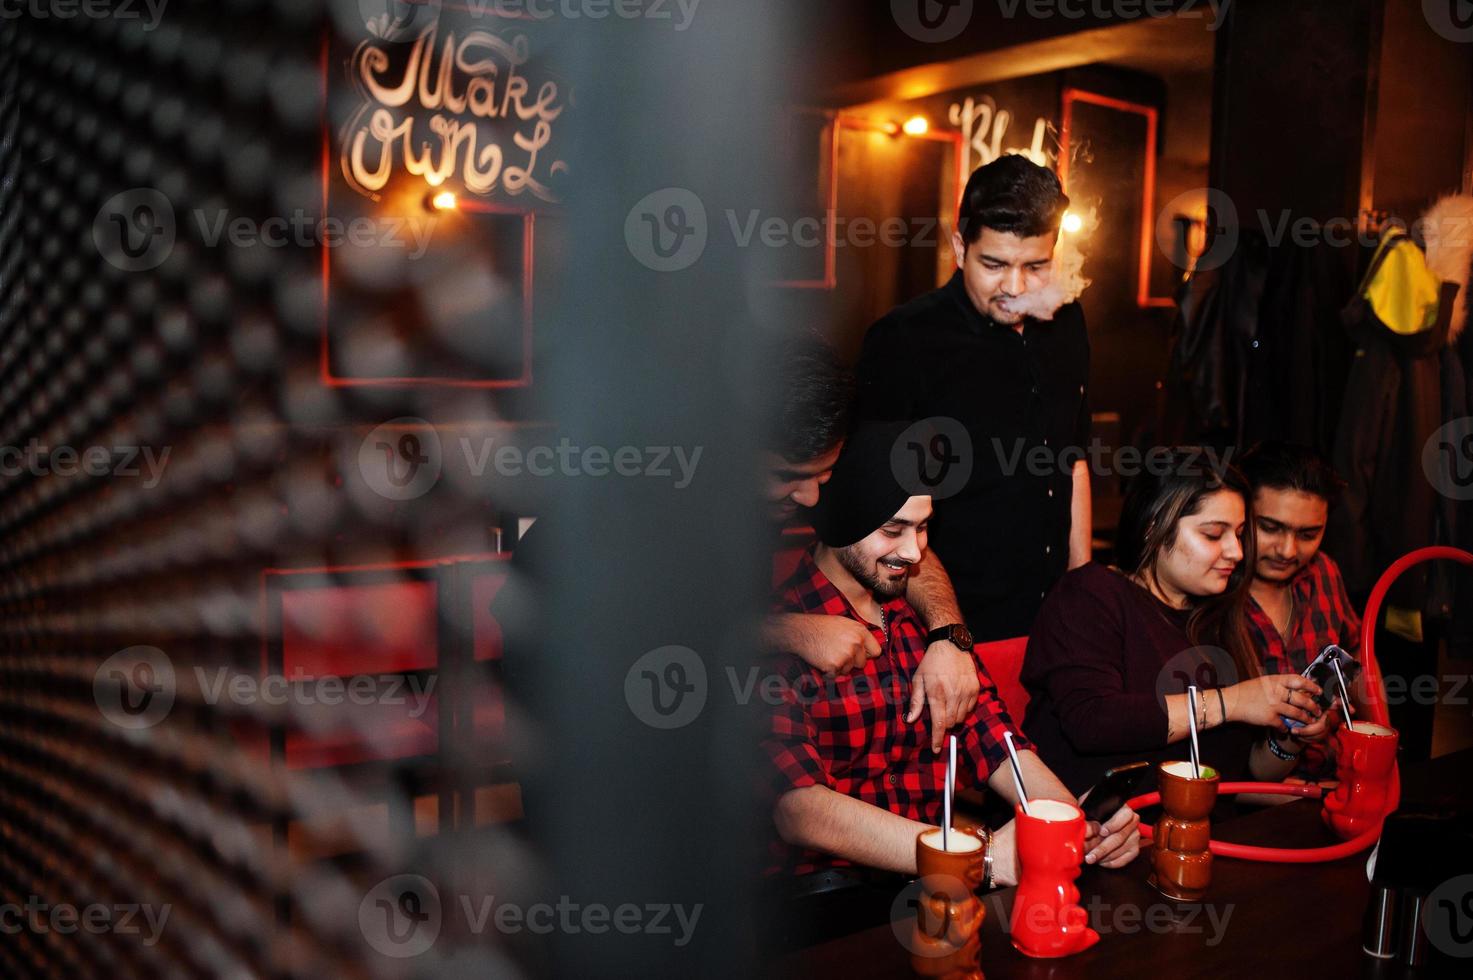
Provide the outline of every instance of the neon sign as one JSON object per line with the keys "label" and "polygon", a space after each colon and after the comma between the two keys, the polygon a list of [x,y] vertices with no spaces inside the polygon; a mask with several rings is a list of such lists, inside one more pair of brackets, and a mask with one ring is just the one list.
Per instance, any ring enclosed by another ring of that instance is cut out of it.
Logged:
{"label": "neon sign", "polygon": [[550,77],[535,85],[528,71],[530,42],[524,33],[503,37],[483,30],[447,31],[441,41],[439,23],[417,35],[405,56],[404,45],[377,39],[362,41],[351,55],[350,72],[365,101],[345,127],[340,158],[341,170],[350,187],[376,199],[398,171],[420,177],[432,188],[454,179],[471,195],[489,196],[499,192],[514,198],[528,193],[540,201],[558,203],[553,178],[568,171],[568,165],[550,150],[554,124],[566,107],[566,91]]}

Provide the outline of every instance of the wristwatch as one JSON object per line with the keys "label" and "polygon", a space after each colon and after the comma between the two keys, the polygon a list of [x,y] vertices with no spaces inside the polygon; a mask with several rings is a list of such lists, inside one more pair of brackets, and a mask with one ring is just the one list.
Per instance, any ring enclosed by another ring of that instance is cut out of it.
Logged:
{"label": "wristwatch", "polygon": [[948,640],[962,650],[971,653],[974,644],[972,636],[965,624],[955,623],[936,628],[928,632],[926,637],[927,645],[943,640]]}

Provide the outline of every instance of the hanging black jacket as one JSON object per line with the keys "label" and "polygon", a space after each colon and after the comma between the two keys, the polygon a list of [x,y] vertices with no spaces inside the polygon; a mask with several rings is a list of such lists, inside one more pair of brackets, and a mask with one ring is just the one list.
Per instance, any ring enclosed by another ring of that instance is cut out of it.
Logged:
{"label": "hanging black jacket", "polygon": [[1323,242],[1309,247],[1285,242],[1274,248],[1258,230],[1242,229],[1231,257],[1219,268],[1197,271],[1184,283],[1178,297],[1162,416],[1158,429],[1164,442],[1246,446],[1267,438],[1298,442],[1328,455],[1334,439],[1352,347],[1338,316],[1354,291],[1348,252]]}
{"label": "hanging black jacket", "polygon": [[[1366,303],[1356,301],[1347,310],[1346,330],[1356,344],[1332,457],[1335,467],[1348,484],[1339,505],[1332,513],[1324,547],[1340,564],[1350,595],[1363,600],[1390,563],[1415,549],[1433,544],[1438,493],[1423,471],[1422,452],[1442,421],[1441,357],[1452,303],[1444,303],[1439,321],[1430,329],[1408,335],[1395,334],[1377,320]],[[1426,597],[1428,567],[1422,564],[1401,577],[1387,600],[1393,606],[1422,610]]]}

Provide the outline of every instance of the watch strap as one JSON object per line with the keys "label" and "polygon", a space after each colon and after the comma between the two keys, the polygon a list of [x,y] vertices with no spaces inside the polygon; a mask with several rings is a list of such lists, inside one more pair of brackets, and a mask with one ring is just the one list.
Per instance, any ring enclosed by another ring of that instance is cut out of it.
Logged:
{"label": "watch strap", "polygon": [[964,623],[953,623],[938,627],[927,632],[926,637],[927,645],[943,640],[951,641],[960,648],[969,649],[968,645],[958,641],[958,632],[962,633],[964,638],[970,638],[970,633]]}

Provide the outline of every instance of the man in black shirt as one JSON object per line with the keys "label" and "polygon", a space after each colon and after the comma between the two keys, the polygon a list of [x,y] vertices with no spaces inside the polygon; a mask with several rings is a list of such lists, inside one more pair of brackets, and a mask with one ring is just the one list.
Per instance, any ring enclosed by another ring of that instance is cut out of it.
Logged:
{"label": "man in black shirt", "polygon": [[[1011,154],[975,171],[966,186],[953,243],[959,269],[947,284],[893,310],[868,330],[858,367],[861,418],[934,420],[931,429],[952,437],[928,442],[938,481],[929,561],[943,561],[974,637],[980,641],[1027,636],[1046,593],[1065,571],[1090,560],[1091,520],[1087,453],[1090,419],[1087,397],[1089,342],[1082,312],[1076,302],[1051,310],[1046,299],[1061,219],[1069,203],[1054,172]],[[958,490],[946,495],[946,467],[971,468]]]}

